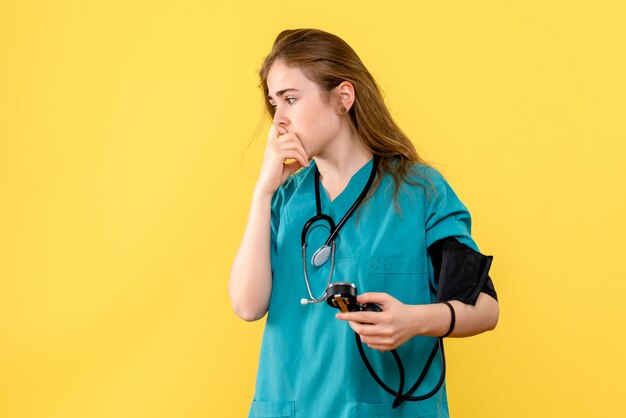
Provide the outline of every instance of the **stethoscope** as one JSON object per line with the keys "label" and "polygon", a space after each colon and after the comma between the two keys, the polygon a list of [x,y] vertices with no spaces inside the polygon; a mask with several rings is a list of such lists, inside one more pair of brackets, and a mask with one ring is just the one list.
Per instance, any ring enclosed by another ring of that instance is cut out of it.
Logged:
{"label": "stethoscope", "polygon": [[[362,191],[353,204],[341,219],[336,226],[331,217],[322,213],[321,208],[319,170],[315,166],[315,183],[316,215],[309,219],[305,224],[302,230],[301,237],[302,252],[303,272],[307,289],[310,299],[305,298],[301,299],[301,304],[315,304],[326,300],[331,283],[334,268],[336,241],[339,232],[356,209],[361,204],[371,187],[376,174],[378,163],[378,158],[374,157],[370,174],[367,182]],[[330,258],[331,262],[325,291],[321,297],[315,298],[312,293],[307,272],[306,253],[307,244],[306,239],[311,227],[319,221],[327,222],[330,234],[324,244],[315,251],[311,258],[311,264],[316,267],[323,266]]]}
{"label": "stethoscope", "polygon": [[[354,284],[346,282],[331,283],[334,268],[335,258],[336,240],[339,232],[356,209],[361,204],[371,187],[376,174],[379,161],[374,157],[371,171],[367,182],[362,191],[355,201],[336,226],[331,216],[322,213],[321,208],[319,170],[315,166],[315,184],[316,214],[305,223],[301,235],[303,274],[310,299],[302,298],[301,305],[314,304],[325,301],[331,306],[345,312],[358,310],[363,311],[381,311],[380,307],[374,304],[361,305],[357,303],[357,290]],[[395,397],[392,407],[396,408],[405,401],[420,401],[430,398],[438,392],[444,382],[446,365],[443,344],[443,337],[438,338],[416,382],[408,391],[404,394],[404,368],[401,360],[396,350],[390,350],[398,367],[400,381],[396,392],[385,384],[376,373],[367,358],[359,335],[355,333],[357,347],[361,357],[367,369],[377,383],[386,391]],[[306,252],[307,245],[306,240],[308,234],[313,225],[320,221],[324,221],[328,226],[330,234],[324,244],[315,251],[311,258],[311,264],[316,267],[324,266],[330,258],[331,262],[326,287],[321,297],[315,298],[312,293],[307,271]],[[441,375],[435,387],[429,393],[419,396],[412,396],[424,380],[439,349],[441,353]],[[451,330],[454,326],[454,315],[451,327]]]}

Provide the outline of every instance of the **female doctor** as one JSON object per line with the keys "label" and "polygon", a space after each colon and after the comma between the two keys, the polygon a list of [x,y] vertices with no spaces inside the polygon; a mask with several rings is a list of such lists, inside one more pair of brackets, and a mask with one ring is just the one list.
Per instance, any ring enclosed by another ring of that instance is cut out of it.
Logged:
{"label": "female doctor", "polygon": [[[500,313],[492,283],[473,290],[477,297],[470,304],[464,299],[436,302],[439,265],[433,266],[433,247],[452,238],[469,253],[480,254],[470,234],[470,214],[441,175],[419,157],[411,142],[393,121],[375,81],[351,47],[339,37],[319,30],[301,29],[280,32],[260,71],[261,84],[272,124],[258,181],[254,189],[248,222],[230,274],[229,292],[234,312],[245,321],[255,321],[268,314],[262,343],[255,394],[249,417],[449,417],[445,384],[432,396],[419,402],[406,402],[392,409],[393,397],[379,386],[366,369],[354,342],[355,331],[360,337],[372,365],[384,383],[395,387],[399,372],[389,350],[396,349],[404,364],[407,387],[417,380],[438,337],[448,334],[453,337],[471,336],[495,328]],[[377,304],[381,312],[340,312],[321,302],[329,282],[351,282],[357,287],[359,304]],[[426,393],[438,384],[443,365],[434,360],[414,396]],[[316,250],[325,245],[332,231],[336,231],[329,260],[324,263],[311,262]]]}

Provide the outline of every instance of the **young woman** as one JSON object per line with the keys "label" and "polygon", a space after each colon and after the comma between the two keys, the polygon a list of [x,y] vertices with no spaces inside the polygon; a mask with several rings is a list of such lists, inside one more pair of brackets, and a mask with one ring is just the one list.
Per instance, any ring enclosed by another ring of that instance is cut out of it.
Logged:
{"label": "young woman", "polygon": [[[254,191],[248,223],[230,275],[229,290],[234,312],[246,321],[255,321],[268,314],[262,343],[255,395],[249,417],[449,417],[446,394],[440,358],[443,347],[437,345],[440,336],[467,337],[495,328],[499,313],[495,290],[487,275],[490,258],[480,254],[470,234],[470,214],[442,176],[419,157],[413,146],[391,118],[376,82],[351,47],[339,37],[319,30],[301,29],[280,32],[260,71],[261,84],[272,121],[261,171]],[[350,282],[358,294],[357,305],[350,299],[331,294],[327,287],[335,282]],[[376,381],[360,355],[354,332],[368,348],[362,351],[387,390]],[[377,312],[354,309],[363,305],[379,307]],[[396,352],[404,365],[404,375],[401,379]],[[421,380],[415,391],[407,392],[416,380]]]}

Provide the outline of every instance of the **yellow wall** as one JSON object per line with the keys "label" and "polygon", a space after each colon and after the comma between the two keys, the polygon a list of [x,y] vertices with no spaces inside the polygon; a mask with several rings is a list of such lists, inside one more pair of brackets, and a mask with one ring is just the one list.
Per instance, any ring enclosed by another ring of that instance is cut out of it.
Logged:
{"label": "yellow wall", "polygon": [[474,236],[484,252],[494,255],[493,274],[501,300],[501,320],[495,332],[448,343],[450,407],[455,417],[617,417],[623,414],[622,395],[626,361],[623,354],[626,282],[623,267],[626,205],[622,156],[626,149],[626,7],[622,1],[404,1],[216,2],[206,1],[0,1],[0,418],[245,417],[251,400],[263,323],[240,322],[230,310],[227,294],[228,273],[245,224],[250,196],[262,155],[265,127],[252,146],[263,113],[256,72],[277,33],[283,28],[316,27],[336,33],[352,45],[381,84],[393,114],[424,155],[445,174],[474,215]]}

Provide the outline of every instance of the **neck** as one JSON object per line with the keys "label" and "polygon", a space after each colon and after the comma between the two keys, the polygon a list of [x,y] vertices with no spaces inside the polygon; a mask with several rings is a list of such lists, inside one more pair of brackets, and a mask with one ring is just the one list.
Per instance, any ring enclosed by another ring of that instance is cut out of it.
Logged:
{"label": "neck", "polygon": [[358,138],[351,136],[343,141],[335,141],[332,148],[326,150],[315,157],[316,164],[320,173],[320,179],[329,196],[332,199],[342,192],[354,174],[373,158],[372,152],[368,150]]}

